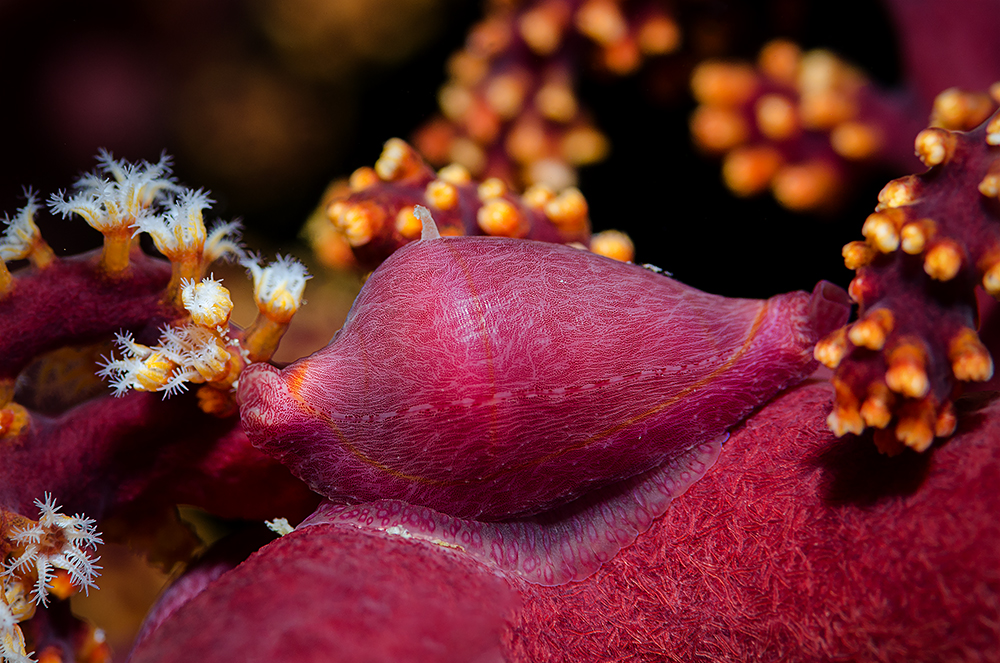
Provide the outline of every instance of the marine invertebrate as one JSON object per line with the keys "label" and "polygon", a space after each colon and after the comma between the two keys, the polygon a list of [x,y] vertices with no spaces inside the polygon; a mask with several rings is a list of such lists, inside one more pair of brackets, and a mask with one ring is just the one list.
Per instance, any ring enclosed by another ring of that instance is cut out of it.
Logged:
{"label": "marine invertebrate", "polygon": [[[280,371],[261,363],[244,370],[239,389],[243,427],[254,443],[276,456],[321,495],[355,502],[390,499],[433,508],[451,517],[428,527],[468,548],[514,548],[499,562],[538,582],[558,583],[590,574],[598,563],[633,538],[715,460],[725,431],[777,391],[805,377],[813,368],[810,348],[816,339],[845,320],[848,310],[842,290],[821,283],[813,294],[793,293],[765,301],[727,299],[698,292],[656,272],[555,244],[498,238],[441,238],[427,215],[422,239],[394,253],[367,281],[340,332],[327,348]],[[532,516],[547,511],[547,518],[497,530],[485,527],[458,536],[463,518],[490,521]],[[398,507],[380,526],[406,525],[406,506]],[[576,503],[557,516],[551,510],[615,484],[620,486]],[[373,504],[359,521],[391,508]]]}
{"label": "marine invertebrate", "polygon": [[6,534],[19,552],[4,567],[3,575],[6,581],[16,579],[22,583],[26,577],[35,576],[30,600],[38,605],[46,605],[48,595],[52,588],[53,571],[58,568],[67,571],[73,584],[86,591],[96,586],[95,579],[99,574],[98,558],[91,558],[86,549],[96,549],[96,545],[102,542],[95,528],[95,521],[80,515],[70,516],[59,513],[60,508],[48,493],[43,500],[35,499],[39,512],[39,520],[24,527],[16,526]]}
{"label": "marine invertebrate", "polygon": [[948,437],[957,425],[953,402],[963,382],[987,381],[993,376],[993,358],[977,336],[978,312],[974,289],[978,284],[995,297],[1000,295],[1000,230],[997,226],[1000,173],[1000,114],[995,114],[977,129],[966,133],[930,127],[916,137],[916,151],[930,170],[889,182],[881,192],[876,210],[867,219],[862,230],[866,240],[848,244],[842,249],[847,267],[858,270],[849,293],[861,305],[857,322],[840,329],[817,345],[816,357],[835,371],[833,382],[838,397],[828,422],[835,434],[859,433],[868,426],[878,429],[875,440],[884,451],[898,452],[903,444],[922,452],[938,437]]}
{"label": "marine invertebrate", "polygon": [[[389,660],[436,661],[443,657],[474,660],[483,655],[496,661],[502,654],[501,638],[509,616],[515,612],[520,601],[515,590],[500,577],[483,572],[480,564],[440,549],[351,529],[325,525],[290,534],[246,560],[238,569],[224,574],[176,608],[175,612],[140,642],[129,659],[134,663],[179,660],[189,656],[203,657],[234,656],[247,661],[279,660],[322,661],[335,657],[339,660]],[[303,580],[313,591],[301,592]],[[290,591],[273,591],[284,584]]]}
{"label": "marine invertebrate", "polygon": [[832,394],[825,382],[811,381],[785,392],[734,431],[718,464],[641,537],[587,580],[556,587],[498,582],[496,574],[470,566],[462,550],[391,532],[331,522],[302,528],[266,546],[182,604],[133,652],[135,662],[173,661],[194,650],[207,657],[237,653],[250,661],[265,661],[293,646],[297,660],[322,661],[329,657],[392,659],[403,636],[415,661],[440,661],[440,648],[464,654],[471,651],[515,661],[686,660],[697,656],[716,660],[811,661],[837,658],[890,663],[901,656],[922,660],[988,660],[1000,641],[996,620],[1000,583],[995,564],[1000,525],[995,517],[998,504],[1000,408],[994,395],[965,406],[965,418],[954,438],[931,455],[880,456],[865,439],[838,441],[824,425]]}

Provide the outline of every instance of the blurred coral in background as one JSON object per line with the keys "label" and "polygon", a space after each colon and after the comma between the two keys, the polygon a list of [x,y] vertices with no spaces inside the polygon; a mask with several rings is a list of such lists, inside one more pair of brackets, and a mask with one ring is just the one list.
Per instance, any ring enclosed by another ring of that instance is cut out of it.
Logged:
{"label": "blurred coral in background", "polygon": [[[408,58],[425,51],[445,29],[459,30],[477,9],[455,1],[386,2],[382,8],[367,2],[249,2],[214,0],[207,2],[113,2],[85,8],[68,2],[9,2],[0,6],[0,40],[4,63],[2,81],[11,101],[3,113],[10,130],[3,137],[4,170],[2,199],[13,201],[23,182],[47,190],[57,173],[71,175],[85,170],[98,145],[132,160],[165,150],[177,156],[181,174],[196,178],[244,215],[253,215],[263,227],[285,225],[284,236],[291,236],[326,178],[343,169],[357,129],[360,104]],[[380,120],[407,106],[419,105],[428,113],[434,95],[422,95],[419,79],[399,92],[396,109],[365,105]],[[440,71],[430,69],[423,85],[436,86]],[[392,130],[405,133],[405,124]]]}
{"label": "blurred coral in background", "polygon": [[[6,3],[0,10],[4,87],[12,101],[4,111],[11,130],[3,135],[0,198],[12,210],[24,184],[50,192],[89,167],[97,146],[129,159],[151,158],[164,149],[175,157],[180,178],[212,190],[221,216],[242,216],[249,230],[285,240],[292,238],[329,180],[373,161],[390,136],[410,137],[435,111],[439,91],[456,65],[446,65],[484,9],[471,1],[415,1],[380,5],[364,2],[118,2],[85,9],[69,3]],[[572,100],[606,138],[607,158],[581,172],[578,184],[588,199],[596,231],[614,227],[629,231],[640,248],[639,261],[662,265],[696,286],[726,294],[756,296],[809,285],[821,276],[847,283],[838,256],[779,251],[780,240],[793,235],[805,244],[832,237],[841,244],[854,235],[854,220],[841,224],[791,215],[765,198],[745,202],[724,193],[716,167],[693,149],[686,122],[695,105],[688,90],[692,67],[708,58],[753,57],[764,43],[778,36],[794,39],[805,48],[823,46],[860,65],[884,85],[900,81],[893,31],[880,7],[864,2],[831,7],[797,0],[775,0],[764,5],[687,0],[663,5],[680,31],[679,42],[620,71],[595,58],[604,48],[584,33],[560,58]],[[861,210],[889,173],[878,173],[855,193]],[[704,219],[724,228],[726,240],[707,243],[701,233]],[[530,6],[496,1],[490,15],[524,14]],[[697,245],[712,249],[713,261],[693,259]],[[755,279],[731,279],[728,274],[751,272]],[[655,202],[662,190],[685,191]]]}

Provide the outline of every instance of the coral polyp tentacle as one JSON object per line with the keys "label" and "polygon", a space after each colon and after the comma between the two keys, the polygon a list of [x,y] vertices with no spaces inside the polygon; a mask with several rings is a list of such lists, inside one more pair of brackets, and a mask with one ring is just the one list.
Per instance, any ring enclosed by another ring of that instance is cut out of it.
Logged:
{"label": "coral polyp tentacle", "polygon": [[[867,426],[883,430],[875,438],[881,450],[895,453],[905,445],[922,452],[938,437],[950,435],[957,422],[952,402],[964,382],[985,382],[993,377],[993,357],[976,332],[978,314],[974,290],[978,284],[995,297],[1000,296],[1000,213],[993,178],[1000,170],[1000,148],[990,142],[991,128],[998,125],[999,111],[973,131],[965,132],[936,127],[920,133],[915,140],[916,152],[930,168],[926,173],[891,180],[880,192],[878,206],[862,227],[865,242],[852,242],[844,247],[845,265],[858,271],[849,292],[860,305],[860,319],[848,328],[835,331],[815,347],[815,358],[834,370],[835,404],[828,423],[835,434],[861,433]],[[982,103],[949,90],[938,103],[938,124],[963,126],[973,118],[982,119]]]}
{"label": "coral polyp tentacle", "polygon": [[122,160],[115,160],[109,152],[102,149],[98,157],[99,172],[110,176],[110,180],[97,173],[82,176],[75,185],[76,192],[68,198],[61,192],[49,198],[52,211],[65,216],[76,214],[104,235],[104,247],[100,261],[100,268],[110,276],[121,274],[128,266],[131,241],[139,225],[153,216],[157,206],[168,192],[177,191],[177,186],[171,176],[170,159],[164,154],[157,163],[142,162],[132,165]]}
{"label": "coral polyp tentacle", "polygon": [[100,558],[92,555],[102,540],[93,520],[79,514],[71,516],[60,513],[60,508],[48,492],[34,502],[39,511],[38,521],[0,509],[0,550],[4,551],[0,563],[0,660],[16,663],[29,663],[33,660],[26,650],[24,637],[19,623],[32,618],[38,606],[48,606],[50,594],[62,599],[81,589],[86,593],[95,586],[102,567],[96,563]]}

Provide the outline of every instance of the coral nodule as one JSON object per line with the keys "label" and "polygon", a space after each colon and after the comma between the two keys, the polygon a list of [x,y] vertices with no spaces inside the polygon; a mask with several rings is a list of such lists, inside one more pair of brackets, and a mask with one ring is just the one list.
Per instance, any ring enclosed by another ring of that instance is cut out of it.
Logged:
{"label": "coral nodule", "polygon": [[[342,328],[328,347],[281,370],[253,363],[242,374],[238,393],[244,429],[253,443],[278,458],[317,492],[340,502],[329,507],[324,517],[372,521],[357,509],[345,509],[343,501],[401,500],[408,503],[371,506],[384,514],[377,527],[405,527],[485,554],[506,549],[492,560],[538,583],[555,584],[587,576],[638,534],[713,463],[728,430],[780,390],[805,378],[814,368],[810,349],[818,338],[846,321],[849,306],[843,290],[821,282],[812,295],[800,291],[765,300],[730,299],[703,293],[650,270],[556,244],[501,238],[438,237],[427,215],[424,238],[397,251],[368,279]],[[438,518],[410,505],[439,510]]]}

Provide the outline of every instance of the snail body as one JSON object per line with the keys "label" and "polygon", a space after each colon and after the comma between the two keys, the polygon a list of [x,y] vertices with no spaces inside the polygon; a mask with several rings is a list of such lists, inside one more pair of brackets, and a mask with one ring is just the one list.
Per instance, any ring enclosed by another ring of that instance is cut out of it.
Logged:
{"label": "snail body", "polygon": [[666,464],[682,466],[701,444],[711,443],[781,389],[804,378],[815,367],[810,350],[816,339],[846,319],[846,299],[837,287],[821,283],[812,295],[800,291],[765,300],[731,299],[704,293],[650,270],[555,244],[498,238],[437,238],[414,242],[392,255],[367,281],[342,328],[327,347],[280,370],[264,364],[251,365],[240,379],[243,425],[254,444],[276,456],[320,494],[357,503],[388,498],[431,508],[456,518],[496,521],[541,513],[598,489]]}

